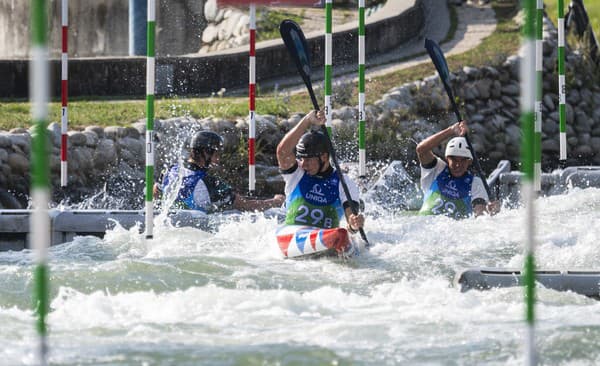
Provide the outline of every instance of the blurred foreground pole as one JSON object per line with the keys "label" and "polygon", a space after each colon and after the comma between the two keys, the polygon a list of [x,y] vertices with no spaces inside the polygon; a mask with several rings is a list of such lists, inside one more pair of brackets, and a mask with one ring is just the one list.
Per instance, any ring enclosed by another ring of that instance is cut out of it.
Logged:
{"label": "blurred foreground pole", "polygon": [[525,22],[522,32],[523,36],[522,49],[523,58],[520,63],[521,67],[520,73],[521,83],[521,123],[522,133],[521,158],[523,174],[521,191],[525,214],[525,257],[524,270],[526,314],[526,365],[533,365],[537,363],[535,344],[535,271],[534,253],[535,245],[535,226],[534,205],[535,191],[534,187],[535,165],[535,139],[534,124],[536,124],[534,112],[536,89],[536,70],[535,63],[536,49],[534,37],[535,33],[534,20],[535,0],[523,0],[523,9],[525,13]]}
{"label": "blurred foreground pole", "polygon": [[33,211],[30,217],[30,225],[31,231],[30,246],[34,251],[35,268],[34,273],[34,306],[37,317],[36,328],[39,339],[38,350],[37,354],[39,365],[47,365],[47,355],[48,351],[46,319],[49,307],[49,287],[47,258],[50,241],[50,219],[48,211],[48,205],[50,198],[48,151],[47,122],[49,94],[49,72],[47,38],[47,5],[45,0],[31,0],[31,37],[30,86],[30,96],[34,129],[31,154],[31,192]]}

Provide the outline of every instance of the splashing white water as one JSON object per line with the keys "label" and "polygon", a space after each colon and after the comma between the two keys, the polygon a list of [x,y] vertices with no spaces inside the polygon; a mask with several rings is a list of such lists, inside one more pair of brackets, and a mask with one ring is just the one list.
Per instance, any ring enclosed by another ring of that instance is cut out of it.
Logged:
{"label": "splashing white water", "polygon": [[[146,241],[138,228],[126,230],[118,226],[106,233],[105,239],[78,237],[72,242],[51,248],[50,360],[53,365],[86,364],[136,365],[143,364],[359,364],[363,365],[402,364],[523,364],[524,311],[523,288],[509,288],[461,293],[451,282],[456,272],[471,266],[521,267],[523,260],[523,209],[505,210],[496,216],[456,221],[445,218],[383,213],[367,219],[367,234],[374,247],[355,259],[284,260],[273,237],[277,220],[252,213],[225,219],[214,234],[191,228],[177,228],[157,222],[154,240]],[[600,208],[600,189],[588,189],[537,199],[537,241],[536,260],[540,268],[565,269],[597,269]],[[537,292],[537,342],[543,364],[596,364],[600,358],[600,302],[576,294],[539,288]],[[31,364],[35,334],[30,300],[32,267],[28,251],[0,253],[0,321],[2,325],[0,359],[11,365]]]}

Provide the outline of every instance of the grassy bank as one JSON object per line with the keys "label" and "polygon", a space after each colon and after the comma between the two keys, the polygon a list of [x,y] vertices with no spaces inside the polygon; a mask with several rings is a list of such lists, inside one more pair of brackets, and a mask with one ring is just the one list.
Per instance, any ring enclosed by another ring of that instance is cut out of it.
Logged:
{"label": "grassy bank", "polygon": [[[520,42],[519,29],[512,19],[515,14],[518,1],[495,0],[493,4],[498,22],[497,30],[476,48],[460,55],[448,57],[450,70],[457,70],[467,65],[474,66],[492,65],[502,61],[509,55],[516,53]],[[74,99],[69,102],[69,129],[79,129],[89,125],[111,126],[112,125],[125,126],[145,118],[145,100],[118,100],[105,98],[92,100]],[[212,96],[207,98],[188,98],[178,97],[157,99],[155,107],[155,117],[161,119],[187,115],[197,118],[202,118],[210,116],[228,118],[246,117],[248,113],[248,104],[247,97]],[[368,78],[366,87],[367,103],[371,103],[378,99],[391,88],[431,75],[436,71],[431,63],[426,63],[401,70],[380,77]],[[311,105],[306,93],[292,95],[265,93],[259,92],[256,105],[257,113],[284,116],[294,112],[310,110]],[[0,129],[5,130],[20,127],[28,127],[31,123],[29,101],[1,101],[0,106]],[[357,89],[355,85],[346,85],[345,98],[335,98],[338,91],[334,90],[334,109],[347,102],[350,106],[356,104]],[[60,122],[60,100],[55,100],[50,105],[49,120]]]}

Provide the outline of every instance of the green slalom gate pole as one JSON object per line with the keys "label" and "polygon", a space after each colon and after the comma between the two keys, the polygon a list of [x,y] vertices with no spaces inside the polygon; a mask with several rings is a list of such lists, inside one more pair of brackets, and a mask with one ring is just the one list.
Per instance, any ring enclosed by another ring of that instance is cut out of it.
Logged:
{"label": "green slalom gate pole", "polygon": [[359,177],[366,177],[366,154],[365,131],[366,127],[365,102],[365,0],[359,0],[358,5],[359,18],[358,39],[358,87],[359,91],[358,96],[358,116],[359,160]]}
{"label": "green slalom gate pole", "polygon": [[155,80],[155,0],[148,0],[147,5],[147,42],[146,97],[147,106],[146,107],[147,113],[146,136],[146,177],[145,212],[146,239],[153,239],[153,194],[154,172],[154,143],[153,139],[154,129],[154,102]]}
{"label": "green slalom gate pole", "polygon": [[34,276],[34,307],[37,315],[36,328],[39,339],[37,356],[40,365],[47,365],[47,356],[48,352],[46,319],[49,309],[49,286],[48,249],[50,245],[50,219],[48,211],[48,205],[50,198],[50,187],[47,136],[47,123],[49,95],[49,75],[47,37],[47,5],[45,0],[31,0],[31,50],[30,73],[30,97],[32,104],[32,117],[34,125],[34,134],[32,142],[31,161],[31,192],[33,207],[33,211],[30,217],[31,237],[31,245],[34,250],[35,265]]}
{"label": "green slalom gate pole", "polygon": [[520,75],[521,79],[521,119],[522,133],[521,156],[523,175],[521,189],[525,212],[525,244],[526,250],[524,268],[526,315],[526,363],[534,366],[537,362],[535,346],[535,316],[534,312],[535,302],[535,266],[534,257],[535,241],[534,203],[535,193],[534,186],[535,154],[535,135],[534,126],[535,122],[534,109],[534,96],[536,92],[535,52],[534,37],[535,33],[534,20],[534,0],[523,0],[525,15],[525,23],[523,29],[523,41],[524,57],[521,61]]}
{"label": "green slalom gate pole", "polygon": [[325,0],[325,7],[326,27],[325,32],[325,70],[324,74],[325,96],[324,105],[325,103],[326,125],[329,134],[331,135],[332,108],[331,104],[332,86],[332,18],[333,0]]}
{"label": "green slalom gate pole", "polygon": [[559,112],[559,130],[560,152],[559,159],[563,168],[566,164],[567,154],[566,127],[566,110],[565,106],[566,102],[565,66],[565,32],[564,9],[564,0],[558,0],[558,72]]}
{"label": "green slalom gate pole", "polygon": [[535,45],[535,65],[536,83],[535,106],[535,137],[533,146],[534,148],[534,188],[536,192],[541,192],[541,143],[542,117],[543,73],[543,0],[537,0],[536,6],[535,29],[536,40]]}

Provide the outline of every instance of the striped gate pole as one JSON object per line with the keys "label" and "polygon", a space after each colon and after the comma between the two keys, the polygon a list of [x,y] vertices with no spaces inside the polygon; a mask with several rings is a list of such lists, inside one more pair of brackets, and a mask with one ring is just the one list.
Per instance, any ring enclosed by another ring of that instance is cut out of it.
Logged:
{"label": "striped gate pole", "polygon": [[535,365],[537,361],[535,346],[535,316],[534,312],[535,300],[535,265],[534,258],[535,240],[534,199],[535,192],[533,184],[534,176],[534,157],[536,153],[534,141],[536,136],[534,130],[535,119],[534,110],[534,96],[537,90],[536,84],[535,61],[536,53],[534,43],[535,28],[534,23],[534,0],[523,0],[525,15],[525,22],[523,30],[523,41],[524,57],[521,61],[520,77],[521,81],[521,123],[522,131],[521,158],[523,174],[521,191],[526,214],[525,219],[525,244],[526,248],[524,268],[526,313],[526,361],[528,365]]}
{"label": "striped gate pole", "polygon": [[332,87],[331,82],[332,84],[332,11],[333,7],[332,0],[325,0],[326,25],[325,42],[325,70],[324,74],[325,96],[325,102],[326,126],[331,136],[332,107],[331,104]]}
{"label": "striped gate pole", "polygon": [[542,120],[542,106],[543,84],[542,76],[543,72],[543,0],[537,0],[536,12],[535,29],[536,40],[535,45],[535,67],[536,83],[535,106],[535,138],[533,143],[534,151],[534,188],[536,192],[541,192],[541,142]]}
{"label": "striped gate pole", "polygon": [[362,177],[366,176],[366,153],[365,132],[366,125],[365,120],[366,116],[365,111],[365,0],[359,0],[358,5],[359,18],[358,39],[358,77],[358,87],[359,91],[358,96],[358,117],[359,153],[359,176]]}
{"label": "striped gate pole", "polygon": [[256,63],[255,54],[256,32],[256,7],[253,2],[249,7],[250,18],[249,21],[250,43],[249,58],[249,129],[248,152],[249,174],[249,195],[254,195],[255,191],[255,184],[256,180],[255,175],[255,140],[256,130],[255,111],[256,83]]}
{"label": "striped gate pole", "polygon": [[45,0],[31,0],[31,45],[30,78],[30,97],[32,105],[32,115],[34,126],[31,155],[31,192],[33,207],[33,211],[30,217],[31,239],[31,246],[34,250],[35,269],[34,274],[34,307],[37,315],[36,326],[39,342],[37,352],[39,365],[47,365],[47,353],[48,349],[46,320],[49,308],[49,286],[48,249],[50,245],[50,219],[48,211],[48,204],[50,200],[50,187],[47,136],[47,124],[49,93],[49,74],[47,36],[47,4]]}
{"label": "striped gate pole", "polygon": [[559,114],[559,130],[560,152],[559,159],[563,168],[566,164],[567,154],[566,127],[566,110],[565,106],[566,102],[565,64],[565,32],[564,9],[564,0],[558,0],[558,70]]}
{"label": "striped gate pole", "polygon": [[61,65],[61,102],[62,106],[61,111],[61,187],[66,187],[68,182],[67,174],[68,170],[67,161],[68,139],[67,140],[68,124],[68,0],[62,0],[62,5],[61,9],[62,13],[62,42]]}
{"label": "striped gate pole", "polygon": [[155,0],[148,0],[147,5],[147,55],[146,78],[146,101],[147,105],[146,144],[146,172],[145,218],[146,232],[146,239],[153,239],[153,194],[154,172],[154,143],[153,139],[154,129],[154,102],[155,80]]}

